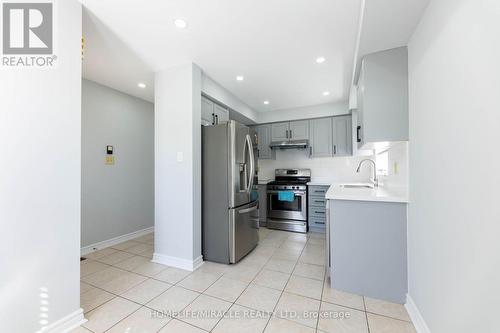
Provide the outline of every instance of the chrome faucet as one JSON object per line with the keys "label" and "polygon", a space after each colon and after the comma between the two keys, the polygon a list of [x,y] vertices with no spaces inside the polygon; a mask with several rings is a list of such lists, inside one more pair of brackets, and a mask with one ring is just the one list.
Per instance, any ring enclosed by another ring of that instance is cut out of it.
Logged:
{"label": "chrome faucet", "polygon": [[373,166],[373,182],[375,187],[378,187],[379,185],[379,181],[377,177],[377,170],[375,161],[374,161],[371,159],[363,159],[359,164],[356,170],[357,173],[359,173],[361,167],[364,162],[371,162],[371,163]]}

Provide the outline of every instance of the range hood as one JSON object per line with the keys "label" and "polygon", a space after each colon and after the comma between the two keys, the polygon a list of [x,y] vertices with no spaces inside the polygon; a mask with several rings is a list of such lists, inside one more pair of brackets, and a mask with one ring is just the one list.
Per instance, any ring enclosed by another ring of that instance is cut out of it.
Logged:
{"label": "range hood", "polygon": [[308,147],[309,145],[309,140],[291,140],[287,141],[275,141],[271,142],[269,146],[270,146],[271,149],[304,149]]}

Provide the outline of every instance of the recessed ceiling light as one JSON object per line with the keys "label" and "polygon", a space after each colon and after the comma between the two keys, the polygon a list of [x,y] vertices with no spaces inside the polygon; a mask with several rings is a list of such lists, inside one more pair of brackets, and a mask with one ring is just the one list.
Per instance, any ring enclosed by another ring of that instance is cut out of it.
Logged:
{"label": "recessed ceiling light", "polygon": [[324,91],[323,94],[325,96],[327,96],[331,93],[328,91]]}
{"label": "recessed ceiling light", "polygon": [[321,63],[325,62],[326,59],[323,57],[318,57],[316,60],[316,62],[320,64]]}
{"label": "recessed ceiling light", "polygon": [[242,76],[236,76],[236,80],[239,81],[243,81],[244,79],[244,77]]}
{"label": "recessed ceiling light", "polygon": [[269,104],[269,100],[268,102],[267,100],[263,102],[266,106],[267,105]]}
{"label": "recessed ceiling light", "polygon": [[175,19],[174,21],[174,25],[178,28],[183,29],[187,28],[188,25],[186,21],[182,19]]}
{"label": "recessed ceiling light", "polygon": [[144,83],[138,83],[138,87],[143,89],[146,88],[146,84]]}

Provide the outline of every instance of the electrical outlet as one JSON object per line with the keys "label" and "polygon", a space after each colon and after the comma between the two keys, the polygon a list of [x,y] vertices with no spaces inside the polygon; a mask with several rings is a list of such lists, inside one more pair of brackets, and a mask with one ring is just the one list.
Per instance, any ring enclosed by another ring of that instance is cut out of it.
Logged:
{"label": "electrical outlet", "polygon": [[105,157],[105,164],[108,165],[113,165],[115,164],[115,160],[114,156],[110,155]]}

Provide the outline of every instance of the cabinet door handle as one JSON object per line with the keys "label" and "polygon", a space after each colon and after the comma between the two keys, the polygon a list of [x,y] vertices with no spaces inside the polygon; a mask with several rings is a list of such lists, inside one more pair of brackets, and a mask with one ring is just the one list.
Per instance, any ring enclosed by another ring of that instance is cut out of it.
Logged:
{"label": "cabinet door handle", "polygon": [[286,130],[286,137],[288,140],[288,130]]}
{"label": "cabinet door handle", "polygon": [[334,155],[338,154],[337,153],[336,145],[334,145]]}
{"label": "cabinet door handle", "polygon": [[289,130],[290,134],[290,140],[292,137],[292,130]]}
{"label": "cabinet door handle", "polygon": [[216,120],[216,124],[219,124],[218,115],[215,115]]}
{"label": "cabinet door handle", "polygon": [[315,211],[316,214],[325,214],[325,212]]}
{"label": "cabinet door handle", "polygon": [[212,113],[212,125],[215,125],[215,115],[216,114]]}
{"label": "cabinet door handle", "polygon": [[324,200],[315,200],[316,203],[324,203]]}
{"label": "cabinet door handle", "polygon": [[361,126],[357,126],[357,141],[358,143],[362,141],[361,140],[360,134]]}

